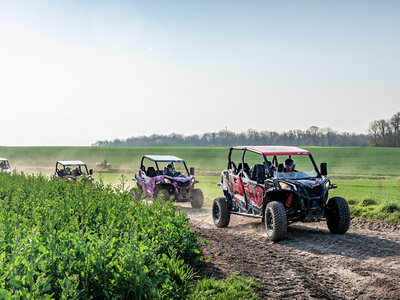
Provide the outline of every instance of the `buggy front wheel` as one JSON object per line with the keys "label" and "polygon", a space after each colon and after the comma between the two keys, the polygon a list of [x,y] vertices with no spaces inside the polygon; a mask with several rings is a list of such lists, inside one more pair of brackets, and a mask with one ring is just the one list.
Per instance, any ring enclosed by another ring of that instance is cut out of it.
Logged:
{"label": "buggy front wheel", "polygon": [[350,210],[347,202],[344,198],[340,197],[333,197],[328,200],[326,215],[327,225],[331,233],[338,234],[344,234],[348,230],[350,223]]}
{"label": "buggy front wheel", "polygon": [[212,215],[214,224],[219,228],[228,226],[230,219],[230,213],[228,209],[227,204],[225,197],[218,197],[214,199],[212,209]]}
{"label": "buggy front wheel", "polygon": [[278,241],[286,237],[287,230],[287,225],[288,225],[286,213],[285,208],[281,202],[275,201],[271,201],[273,202],[268,203],[265,209],[265,225],[268,237],[273,241]]}

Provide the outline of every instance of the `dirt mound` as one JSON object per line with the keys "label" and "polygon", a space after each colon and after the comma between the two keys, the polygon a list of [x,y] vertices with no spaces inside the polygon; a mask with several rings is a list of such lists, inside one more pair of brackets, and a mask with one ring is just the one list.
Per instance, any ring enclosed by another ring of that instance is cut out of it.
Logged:
{"label": "dirt mound", "polygon": [[193,228],[199,235],[201,239],[209,240],[209,244],[203,247],[204,255],[211,257],[202,266],[201,272],[223,278],[234,272],[238,272],[243,276],[255,278],[262,286],[259,291],[260,298],[291,299],[306,299],[310,298],[323,299],[400,299],[400,245],[400,235],[399,226],[382,223],[353,220],[349,232],[343,235],[332,235],[324,223],[303,224],[301,223],[293,224],[288,227],[288,235],[286,239],[274,244],[267,238],[263,224],[257,219],[232,216],[230,225],[226,228],[218,229],[212,224],[210,208],[195,210],[183,207],[188,213]]}

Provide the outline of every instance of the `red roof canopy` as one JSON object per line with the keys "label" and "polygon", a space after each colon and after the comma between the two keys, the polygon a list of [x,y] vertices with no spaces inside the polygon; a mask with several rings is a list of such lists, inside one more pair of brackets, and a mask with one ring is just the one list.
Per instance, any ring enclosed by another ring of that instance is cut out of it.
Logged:
{"label": "red roof canopy", "polygon": [[297,147],[289,146],[234,146],[233,149],[242,150],[246,149],[250,151],[258,153],[263,154],[266,156],[285,155],[310,155],[310,152],[306,150]]}

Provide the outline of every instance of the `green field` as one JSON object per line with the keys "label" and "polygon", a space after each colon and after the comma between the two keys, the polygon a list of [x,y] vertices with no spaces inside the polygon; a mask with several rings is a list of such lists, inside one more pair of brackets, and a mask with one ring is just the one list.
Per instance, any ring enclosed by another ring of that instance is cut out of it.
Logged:
{"label": "green field", "polygon": [[[132,173],[138,169],[141,157],[146,154],[168,154],[177,156],[185,159],[188,165],[196,168],[196,172],[200,175],[218,175],[220,171],[226,168],[228,148],[206,147],[202,148],[184,147],[120,147],[0,147],[0,157],[7,157],[12,165],[22,170],[33,171],[51,172],[57,160],[81,160],[86,162],[91,168],[95,168],[95,163],[105,159],[112,164],[115,170],[127,173]],[[328,170],[330,174],[347,175],[378,176],[400,176],[400,148],[341,147],[303,147],[311,151],[317,163],[328,162]]]}
{"label": "green field", "polygon": [[[177,156],[185,159],[189,167],[195,167],[197,178],[200,182],[198,186],[204,192],[206,204],[210,204],[214,198],[222,194],[217,184],[221,170],[226,169],[228,148],[206,147],[202,148],[182,147],[125,147],[4,147],[0,147],[0,157],[7,157],[12,165],[19,170],[30,173],[41,172],[47,174],[52,174],[56,160],[84,160],[90,168],[95,169],[95,180],[100,179],[115,186],[121,182],[121,175],[124,176],[125,185],[132,186],[132,177],[139,167],[141,157],[145,154],[168,154]],[[376,219],[396,222],[400,222],[400,148],[340,147],[303,147],[311,151],[317,163],[328,162],[328,172],[332,181],[338,184],[339,188],[331,192],[332,195],[340,195],[349,200],[353,216],[369,219]],[[105,157],[113,166],[112,172],[105,172],[94,167],[96,162],[104,160]]]}

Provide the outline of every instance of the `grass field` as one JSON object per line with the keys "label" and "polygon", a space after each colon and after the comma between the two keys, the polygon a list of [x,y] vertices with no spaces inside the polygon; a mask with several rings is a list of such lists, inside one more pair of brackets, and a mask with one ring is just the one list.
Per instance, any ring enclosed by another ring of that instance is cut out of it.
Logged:
{"label": "grass field", "polygon": [[[100,147],[0,147],[0,157],[7,157],[10,161],[12,166],[22,170],[33,171],[51,172],[57,160],[83,160],[93,169],[96,162],[106,159],[120,172],[130,173],[138,169],[141,157],[146,154],[168,154],[177,156],[185,159],[189,167],[194,166],[198,175],[218,175],[222,169],[226,168],[228,148],[212,148],[206,147],[202,148],[184,147]],[[322,162],[328,162],[328,170],[330,174],[347,175],[380,176],[400,176],[400,148],[341,147],[303,147],[311,151],[318,165]]]}
{"label": "grass field", "polygon": [[[84,160],[90,168],[94,168],[96,180],[102,179],[105,183],[116,185],[121,183],[121,175],[124,176],[125,185],[132,186],[132,177],[139,167],[141,157],[145,154],[171,154],[185,159],[189,167],[193,166],[196,170],[196,178],[201,182],[197,185],[204,191],[206,205],[210,204],[214,198],[222,194],[217,184],[221,170],[226,169],[228,148],[161,147],[130,147],[124,148],[114,147],[0,147],[0,157],[7,157],[12,165],[18,169],[29,173],[34,172],[52,174],[56,160]],[[349,201],[353,216],[361,218],[383,220],[400,223],[400,148],[338,147],[303,147],[311,151],[318,165],[322,162],[327,162],[329,175],[333,182],[337,183],[339,188],[331,192],[332,195],[339,195],[345,197]],[[96,162],[105,159],[113,165],[113,172],[102,172],[94,167]]]}

